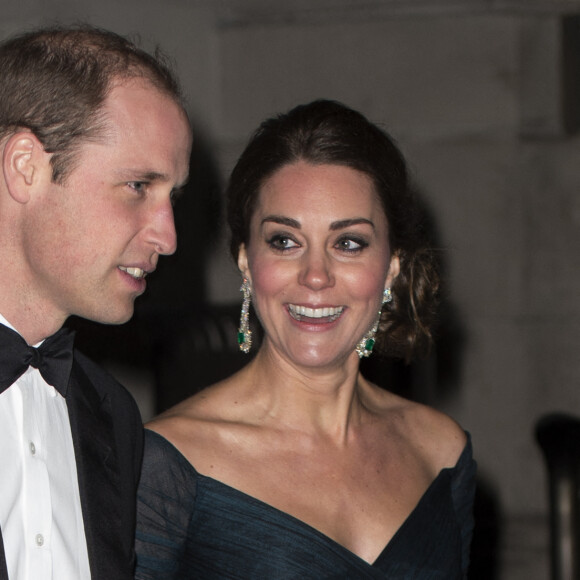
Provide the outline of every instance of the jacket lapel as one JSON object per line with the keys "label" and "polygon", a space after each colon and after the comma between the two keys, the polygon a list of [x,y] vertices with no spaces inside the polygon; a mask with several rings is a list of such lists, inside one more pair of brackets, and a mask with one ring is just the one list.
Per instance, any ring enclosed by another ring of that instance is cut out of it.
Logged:
{"label": "jacket lapel", "polygon": [[123,542],[119,542],[119,531],[123,526],[121,519],[121,486],[118,461],[115,451],[114,430],[112,419],[110,397],[106,395],[101,397],[81,367],[75,362],[71,375],[67,402],[73,438],[81,502],[90,567],[93,580],[119,578],[119,572],[127,567],[127,558],[122,548]]}

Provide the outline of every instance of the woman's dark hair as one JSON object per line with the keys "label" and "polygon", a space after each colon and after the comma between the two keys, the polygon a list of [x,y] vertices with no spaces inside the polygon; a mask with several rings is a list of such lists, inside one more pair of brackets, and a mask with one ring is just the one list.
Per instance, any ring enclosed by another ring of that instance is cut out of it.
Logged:
{"label": "woman's dark hair", "polygon": [[72,168],[80,145],[83,141],[100,138],[105,126],[101,114],[104,102],[115,82],[133,78],[143,78],[182,106],[182,98],[177,81],[164,59],[159,53],[153,57],[125,38],[114,33],[87,25],[71,27],[55,27],[29,32],[0,43],[0,139],[20,129],[28,129],[35,134],[51,157],[53,181],[62,183]]}
{"label": "woman's dark hair", "polygon": [[345,166],[361,172],[371,178],[387,218],[391,251],[400,259],[400,273],[392,287],[393,301],[384,305],[376,344],[385,355],[411,360],[415,355],[427,353],[432,341],[431,330],[436,310],[439,285],[438,263],[433,249],[427,243],[419,209],[414,195],[409,186],[405,161],[400,151],[389,136],[359,113],[335,101],[318,100],[297,107],[284,114],[265,120],[253,135],[232,172],[227,189],[227,214],[231,233],[230,250],[236,262],[241,243],[248,245],[250,234],[250,224],[260,190],[264,182],[283,166],[302,160],[314,165],[328,164]]}

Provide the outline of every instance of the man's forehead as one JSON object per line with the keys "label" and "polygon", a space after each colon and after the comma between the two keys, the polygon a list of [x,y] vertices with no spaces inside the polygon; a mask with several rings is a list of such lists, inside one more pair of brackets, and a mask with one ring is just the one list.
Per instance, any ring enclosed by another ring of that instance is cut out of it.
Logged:
{"label": "man's forehead", "polygon": [[173,128],[186,129],[191,143],[191,128],[187,113],[180,102],[175,99],[173,95],[161,90],[146,79],[137,78],[128,80],[114,85],[109,92],[101,110],[102,119],[122,124],[135,125],[135,128],[146,129],[153,126],[157,123],[166,123],[178,124]]}
{"label": "man's forehead", "polygon": [[110,100],[118,98],[119,95],[136,93],[141,95],[173,102],[180,109],[185,110],[184,105],[179,96],[164,89],[154,82],[146,75],[135,75],[137,76],[116,77],[110,82],[105,103]]}

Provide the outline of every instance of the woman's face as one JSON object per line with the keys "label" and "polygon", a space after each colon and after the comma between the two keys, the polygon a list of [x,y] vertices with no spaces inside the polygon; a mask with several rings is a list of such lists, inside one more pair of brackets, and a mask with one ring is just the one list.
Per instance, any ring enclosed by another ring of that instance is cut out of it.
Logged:
{"label": "woman's face", "polygon": [[242,245],[238,262],[240,269],[251,282],[254,306],[265,332],[264,346],[295,365],[310,367],[332,366],[355,354],[355,345],[374,323],[381,305],[384,288],[390,287],[399,270],[398,258],[390,253],[387,221],[371,180],[361,172],[340,165],[315,165],[300,161],[283,167],[265,182],[260,192],[250,226],[250,240],[247,248]]}

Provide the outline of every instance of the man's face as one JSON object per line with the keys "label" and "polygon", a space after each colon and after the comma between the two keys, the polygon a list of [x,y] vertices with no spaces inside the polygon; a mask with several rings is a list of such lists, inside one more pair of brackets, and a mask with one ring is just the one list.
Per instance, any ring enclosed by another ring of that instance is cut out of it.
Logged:
{"label": "man's face", "polygon": [[23,231],[23,240],[30,278],[26,291],[32,294],[33,302],[44,315],[65,318],[73,314],[104,323],[123,323],[132,316],[135,298],[145,291],[146,284],[144,276],[155,269],[160,254],[171,254],[177,249],[171,198],[187,179],[191,144],[191,133],[185,113],[173,100],[142,80],[130,80],[113,88],[104,104],[106,127],[103,139],[81,145],[79,157],[63,185],[50,182],[34,200]]}

